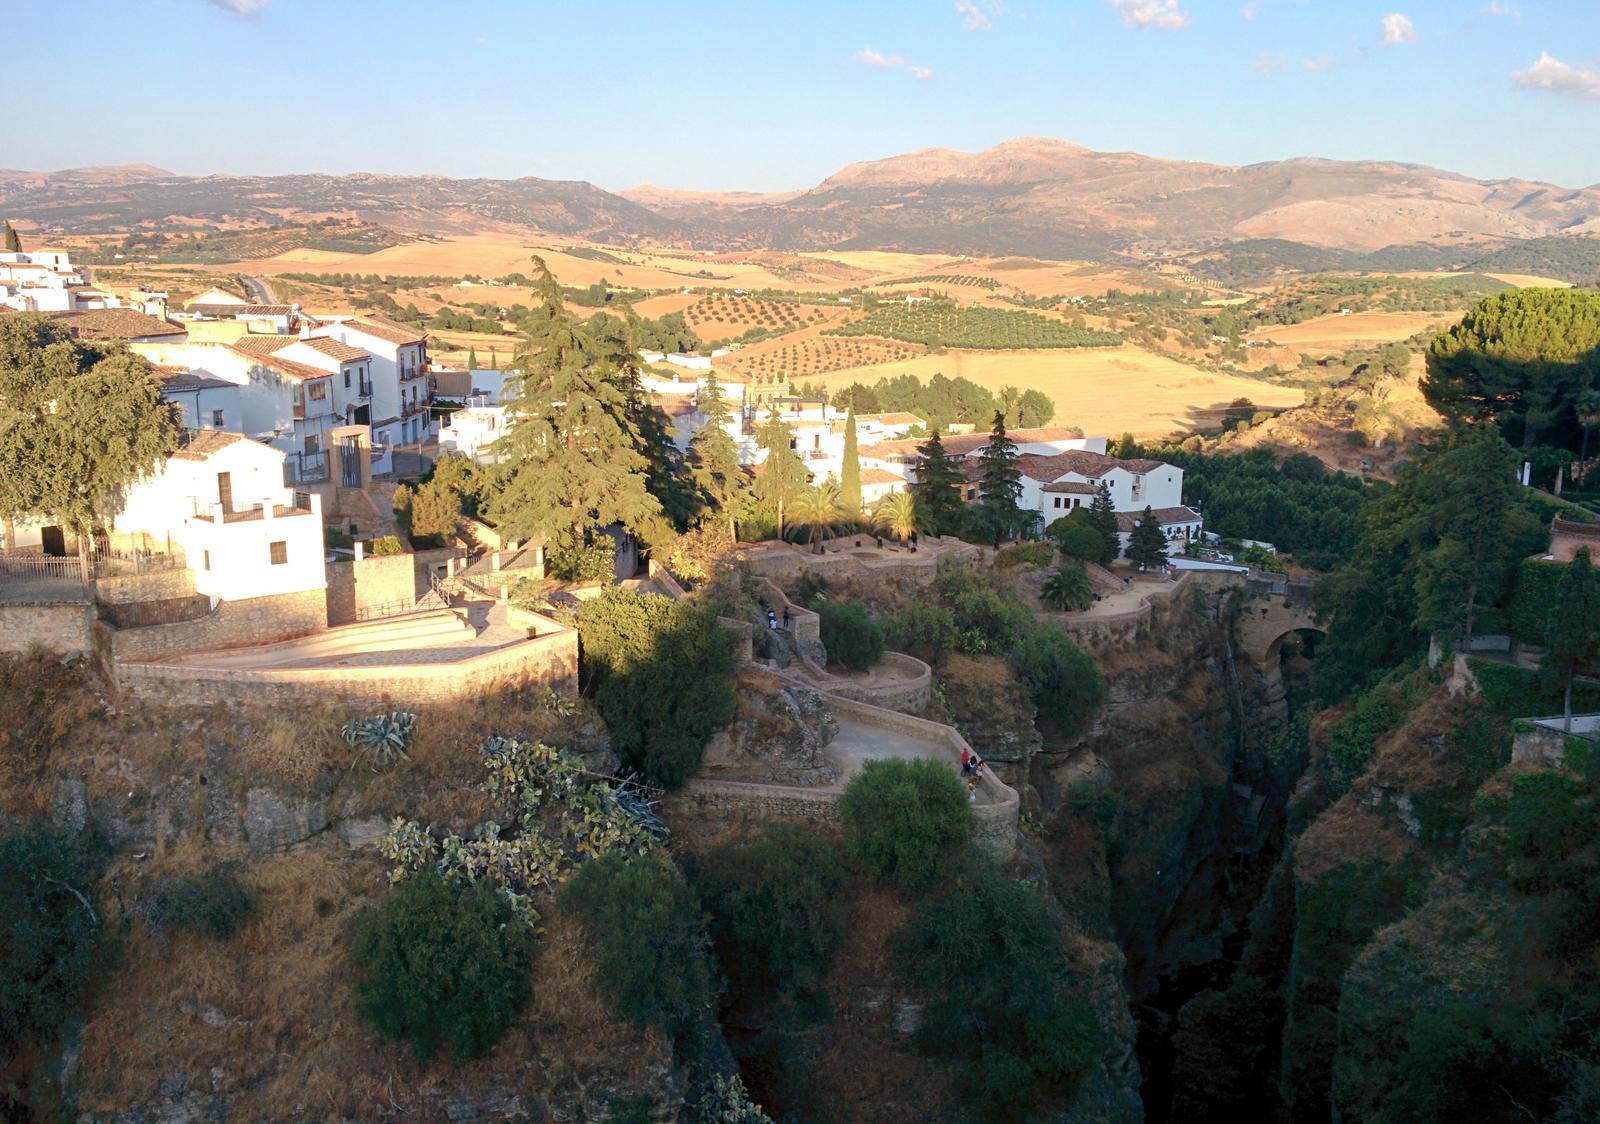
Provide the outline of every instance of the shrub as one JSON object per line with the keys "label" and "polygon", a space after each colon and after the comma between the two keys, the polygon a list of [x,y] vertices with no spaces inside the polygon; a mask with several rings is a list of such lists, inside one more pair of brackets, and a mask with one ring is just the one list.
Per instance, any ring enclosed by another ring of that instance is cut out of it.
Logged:
{"label": "shrub", "polygon": [[581,607],[578,615],[583,671],[623,767],[638,771],[651,784],[675,789],[695,770],[709,737],[732,717],[735,702],[728,680],[733,665],[728,642],[711,608],[610,588]]}
{"label": "shrub", "polygon": [[418,487],[412,500],[410,515],[412,532],[415,536],[441,540],[454,535],[463,511],[460,493],[434,480]]}
{"label": "shrub", "polygon": [[890,620],[886,633],[886,642],[895,650],[905,652],[933,665],[939,664],[956,644],[959,634],[953,615],[947,609],[920,601],[913,604]]}
{"label": "shrub", "polygon": [[961,635],[960,647],[969,652],[1004,651],[1031,624],[1031,614],[1011,591],[997,586],[993,579],[969,565],[955,565],[941,572],[936,582],[936,591],[949,608]]}
{"label": "shrub", "polygon": [[840,816],[846,827],[846,849],[853,863],[875,876],[891,881],[906,894],[921,894],[935,887],[961,852],[973,829],[968,797],[951,766],[937,760],[889,758],[866,760],[862,772],[851,780],[839,804]]}
{"label": "shrub", "polygon": [[701,1084],[693,1104],[686,1106],[686,1118],[692,1124],[772,1124],[771,1118],[764,1113],[761,1106],[751,1100],[741,1077],[736,1074],[729,1077],[717,1076]]}
{"label": "shrub", "polygon": [[582,865],[562,893],[561,904],[579,917],[596,955],[595,989],[622,1015],[640,1026],[655,1026],[670,1034],[683,1028],[703,1013],[713,992],[704,923],[694,894],[678,869],[660,857],[646,856],[630,861],[615,852]]}
{"label": "shrub", "polygon": [[1096,528],[1084,520],[1070,521],[1066,519],[1058,519],[1048,527],[1047,533],[1054,541],[1064,557],[1085,562],[1099,562],[1104,550],[1104,538]]}
{"label": "shrub", "polygon": [[837,899],[840,881],[839,857],[834,847],[814,833],[788,824],[768,823],[756,839],[716,847],[705,859],[697,884],[711,916],[711,934],[724,971],[737,990],[760,997],[792,995],[803,1004],[820,995],[820,976],[842,938],[842,912]]}
{"label": "shrub", "polygon": [[393,556],[406,553],[406,549],[396,536],[388,535],[372,540],[370,553],[375,557]]}
{"label": "shrub", "polygon": [[905,980],[932,993],[916,1041],[923,1053],[957,1060],[955,1088],[962,1102],[982,1119],[1009,1121],[1027,1119],[1035,1108],[1047,1102],[1065,1107],[1071,1102],[1099,1052],[1100,1032],[1091,1008],[1071,996],[1061,939],[1041,891],[982,862],[951,891],[920,904],[893,941],[894,965]]}
{"label": "shrub", "polygon": [[1588,786],[1561,772],[1544,770],[1514,777],[1505,817],[1507,830],[1506,851],[1512,859],[1513,880],[1521,890],[1539,892],[1578,882],[1587,871],[1572,860],[1579,851],[1592,846],[1600,831],[1600,811]]}
{"label": "shrub", "polygon": [[429,869],[406,880],[378,907],[361,919],[354,952],[363,977],[356,987],[360,1012],[386,1036],[408,1042],[417,1058],[429,1058],[443,1044],[457,1060],[479,1057],[488,1052],[523,1010],[531,995],[532,934],[488,880],[469,884],[448,883]]}
{"label": "shrub", "polygon": [[819,615],[821,639],[830,657],[850,669],[860,671],[870,668],[881,659],[885,646],[884,629],[860,603],[817,600],[810,607]]}
{"label": "shrub", "polygon": [[94,947],[101,924],[88,901],[98,866],[82,841],[45,825],[19,831],[0,839],[0,1061],[11,1057],[25,1044],[46,1039],[76,1006],[94,967]]}
{"label": "shrub", "polygon": [[1055,628],[1037,627],[1029,630],[1010,652],[1010,661],[1020,680],[1027,686],[1041,717],[1053,722],[1065,733],[1074,733],[1086,727],[1098,709],[1104,695],[1104,682],[1098,664],[1065,633]]}
{"label": "shrub", "polygon": [[549,576],[557,581],[581,583],[596,582],[608,582],[613,578],[615,570],[615,542],[608,536],[601,536],[595,542],[588,544],[564,542],[551,542],[546,549],[546,566]]}
{"label": "shrub", "polygon": [[155,933],[168,926],[219,939],[228,939],[253,911],[254,903],[248,888],[240,878],[238,864],[224,862],[204,871],[158,883],[145,914],[146,925]]}

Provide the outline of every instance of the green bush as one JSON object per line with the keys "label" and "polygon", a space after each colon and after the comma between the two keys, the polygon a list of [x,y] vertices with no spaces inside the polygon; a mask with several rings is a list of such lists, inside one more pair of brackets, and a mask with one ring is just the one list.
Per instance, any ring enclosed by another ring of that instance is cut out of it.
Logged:
{"label": "green bush", "polygon": [[1060,936],[1042,892],[1020,880],[1008,878],[988,863],[981,862],[950,891],[921,903],[893,940],[894,965],[905,980],[931,993],[916,1043],[925,1054],[954,1060],[954,1087],[963,1104],[982,1119],[1000,1121],[1024,1120],[1045,1103],[1057,1108],[1069,1107],[1100,1051],[1100,1031],[1093,1010],[1072,996]]}
{"label": "green bush", "polygon": [[939,665],[958,642],[959,632],[953,614],[943,607],[919,601],[909,606],[890,620],[886,633],[886,643],[895,650],[907,653],[932,665]]}
{"label": "green bush", "polygon": [[840,863],[836,848],[813,832],[787,824],[771,823],[753,840],[722,845],[706,856],[697,883],[711,918],[711,933],[724,973],[739,992],[761,999],[789,998],[813,1009],[820,994],[821,974],[842,940],[842,910],[839,903]]}
{"label": "green bush", "polygon": [[939,574],[935,584],[935,591],[953,616],[960,638],[959,646],[972,655],[989,651],[1004,653],[1014,640],[1031,625],[1032,615],[1011,590],[999,586],[990,576],[967,564],[949,566]]}
{"label": "green bush", "polygon": [[95,963],[94,950],[101,923],[87,900],[93,892],[99,865],[82,841],[45,825],[12,833],[0,840],[0,1062],[12,1058],[23,1045],[46,1040],[77,1006]]}
{"label": "green bush", "polygon": [[388,535],[372,540],[370,553],[375,557],[394,556],[406,553],[405,548],[396,536]]}
{"label": "green bush", "polygon": [[579,916],[596,958],[595,988],[618,1012],[640,1026],[655,1026],[670,1034],[678,1032],[705,1012],[713,991],[704,922],[695,895],[679,870],[657,854],[629,860],[614,852],[582,865],[561,894],[561,906]]}
{"label": "green bush", "polygon": [[862,772],[851,780],[838,806],[846,831],[846,849],[853,863],[863,870],[892,882],[907,894],[923,894],[937,885],[960,855],[972,832],[972,817],[967,794],[952,765],[935,760],[890,758],[866,760]]}
{"label": "green bush", "polygon": [[254,903],[251,894],[239,876],[239,866],[234,863],[223,863],[201,872],[159,883],[154,890],[146,919],[150,928],[157,931],[168,926],[219,939],[227,939],[253,911]]}
{"label": "green bush", "polygon": [[610,582],[615,574],[615,541],[603,534],[590,544],[553,542],[546,547],[546,567],[548,575],[554,580],[573,583]]}
{"label": "green bush", "polygon": [[885,646],[884,629],[859,602],[816,600],[809,607],[819,615],[821,640],[830,658],[852,670],[862,671],[870,668],[881,659]]}
{"label": "green bush", "polygon": [[409,1043],[416,1057],[426,1059],[445,1045],[457,1060],[484,1056],[512,1024],[530,999],[533,938],[489,879],[469,884],[447,883],[429,868],[402,882],[381,905],[362,918],[356,935],[355,958],[363,977],[357,986],[359,1010],[383,1035]]}
{"label": "green bush", "polygon": [[1104,549],[1104,539],[1100,532],[1086,521],[1063,518],[1052,523],[1046,533],[1053,539],[1064,557],[1085,562],[1099,562]]}
{"label": "green bush", "polygon": [[709,737],[732,717],[735,703],[728,681],[733,665],[727,638],[709,607],[609,587],[597,598],[583,603],[578,614],[582,665],[586,683],[607,726],[614,749],[625,768],[639,772],[651,784],[676,789],[696,769]]}
{"label": "green bush", "polygon": [[[1542,892],[1593,877],[1594,857],[1592,852],[1600,833],[1600,811],[1590,786],[1562,772],[1544,770],[1515,776],[1505,812],[1507,854],[1512,858],[1512,877],[1518,888],[1530,892]],[[1580,852],[1589,852],[1581,863],[1577,859]]]}
{"label": "green bush", "polygon": [[1505,614],[1505,623],[1512,636],[1525,643],[1543,646],[1552,607],[1559,603],[1558,590],[1561,578],[1567,567],[1563,564],[1531,559],[1522,562],[1516,571],[1516,587]]}
{"label": "green bush", "polygon": [[825,331],[824,335],[877,337],[926,344],[937,349],[944,346],[979,349],[1024,349],[1117,346],[1123,338],[1113,332],[1094,330],[1034,313],[987,307],[966,308],[951,300],[941,299],[909,305],[900,300],[870,308],[866,315]]}
{"label": "green bush", "polygon": [[1074,733],[1086,727],[1097,711],[1104,696],[1104,679],[1096,662],[1063,631],[1046,627],[1032,627],[1016,644],[1009,657],[1018,678],[1028,689],[1041,718],[1050,720],[1065,733]]}
{"label": "green bush", "polygon": [[1061,566],[1044,584],[1039,594],[1044,604],[1059,611],[1082,611],[1088,609],[1094,602],[1093,588],[1083,567],[1069,563]]}

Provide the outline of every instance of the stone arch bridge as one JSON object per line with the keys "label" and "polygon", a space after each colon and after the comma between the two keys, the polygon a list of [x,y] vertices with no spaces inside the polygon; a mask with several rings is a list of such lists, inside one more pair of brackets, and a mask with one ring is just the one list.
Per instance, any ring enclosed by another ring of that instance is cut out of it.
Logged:
{"label": "stone arch bridge", "polygon": [[1306,630],[1325,632],[1325,627],[1316,620],[1312,605],[1313,581],[1292,581],[1277,575],[1252,573],[1241,590],[1236,625],[1236,633],[1241,649],[1258,667],[1269,688],[1269,698],[1281,698],[1283,688],[1280,664],[1280,655],[1283,642],[1291,633]]}

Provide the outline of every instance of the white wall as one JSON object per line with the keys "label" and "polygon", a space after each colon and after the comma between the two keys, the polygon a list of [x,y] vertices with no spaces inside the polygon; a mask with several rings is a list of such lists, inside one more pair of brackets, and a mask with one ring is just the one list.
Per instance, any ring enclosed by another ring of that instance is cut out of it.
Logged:
{"label": "white wall", "polygon": [[[178,404],[183,412],[181,424],[188,429],[218,429],[230,432],[243,433],[239,386],[230,385],[222,387],[174,388],[163,387],[162,399]],[[214,413],[217,409],[223,412],[223,425],[214,425]]]}

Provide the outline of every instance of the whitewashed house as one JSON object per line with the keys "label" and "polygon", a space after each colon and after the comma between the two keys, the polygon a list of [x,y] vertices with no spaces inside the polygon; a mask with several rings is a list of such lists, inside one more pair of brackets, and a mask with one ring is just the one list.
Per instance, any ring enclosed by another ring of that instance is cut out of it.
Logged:
{"label": "whitewashed house", "polygon": [[484,462],[492,462],[494,456],[490,446],[506,432],[508,425],[506,406],[489,402],[486,397],[475,396],[468,399],[464,408],[452,412],[446,424],[439,430],[439,448],[441,453],[452,452]]}
{"label": "whitewashed house", "polygon": [[334,321],[314,329],[311,336],[333,339],[369,353],[372,389],[370,413],[374,460],[382,460],[394,446],[425,442],[434,435],[429,409],[432,391],[424,331],[372,315],[354,319]]}
{"label": "whitewashed house", "polygon": [[239,600],[270,595],[325,589],[324,546],[320,499],[315,493],[296,492],[284,485],[284,452],[235,433],[206,430],[194,436],[151,476],[130,487],[113,525],[119,534],[142,533],[157,541],[168,540],[181,547],[188,567],[193,571],[196,592],[223,600]]}
{"label": "whitewashed house", "polygon": [[181,425],[188,431],[213,430],[242,433],[242,413],[240,403],[240,386],[233,382],[215,377],[202,369],[158,369],[161,399],[177,404],[182,411]]}

